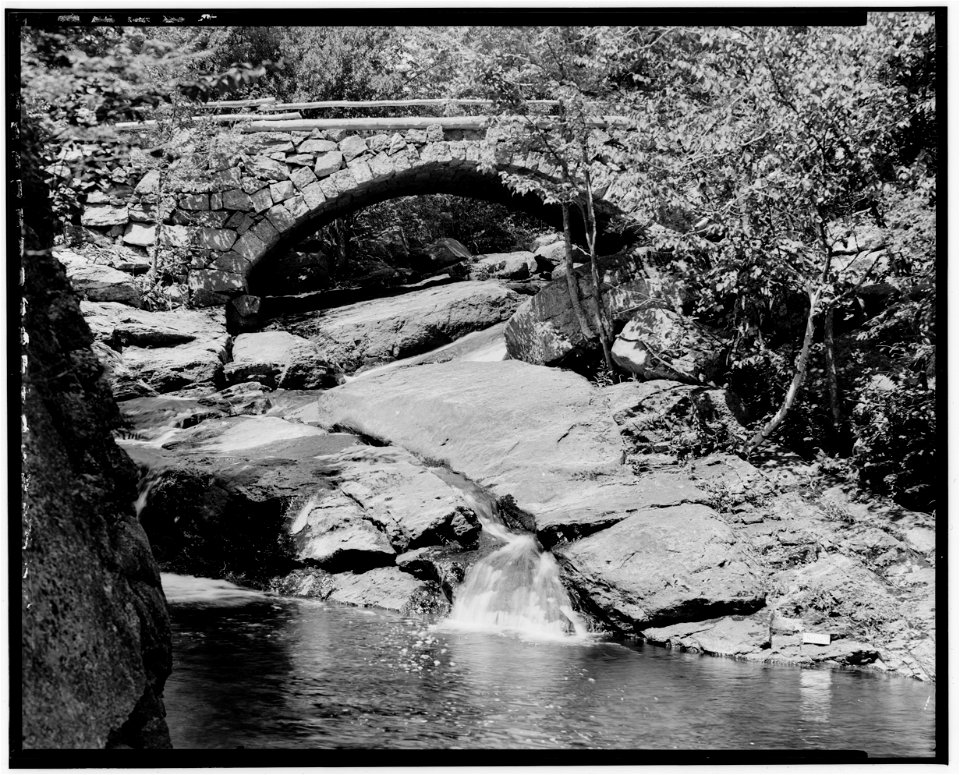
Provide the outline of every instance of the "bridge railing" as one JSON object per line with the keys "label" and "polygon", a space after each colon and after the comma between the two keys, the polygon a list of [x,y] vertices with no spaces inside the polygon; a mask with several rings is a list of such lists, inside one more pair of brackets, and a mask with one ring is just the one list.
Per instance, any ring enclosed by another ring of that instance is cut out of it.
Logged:
{"label": "bridge railing", "polygon": [[[479,99],[416,99],[394,100],[332,100],[292,103],[280,103],[273,98],[213,101],[196,105],[197,110],[211,112],[194,116],[193,120],[217,123],[243,123],[241,130],[247,132],[278,131],[310,131],[314,129],[381,130],[400,130],[424,128],[438,124],[447,130],[483,130],[491,117],[482,115],[458,116],[413,116],[350,118],[303,118],[300,110],[345,109],[366,109],[461,106],[468,107],[490,107],[496,104],[493,100]],[[629,120],[616,116],[603,116],[588,120],[589,125],[599,127],[630,126]],[[119,122],[114,128],[123,131],[147,129],[157,125],[157,121]],[[524,104],[534,107],[551,108],[561,104],[556,100],[529,100]],[[216,113],[216,111],[254,109],[258,112]]]}
{"label": "bridge railing", "polygon": [[[247,100],[213,101],[201,104],[199,108],[207,110],[220,110],[244,107],[254,108],[263,113],[291,110],[340,109],[373,109],[395,107],[401,108],[420,107],[445,107],[450,106],[473,107],[489,107],[496,104],[494,100],[474,98],[435,98],[384,100],[331,100],[281,103],[272,97]],[[527,100],[524,104],[537,107],[555,107],[559,105],[559,100]]]}

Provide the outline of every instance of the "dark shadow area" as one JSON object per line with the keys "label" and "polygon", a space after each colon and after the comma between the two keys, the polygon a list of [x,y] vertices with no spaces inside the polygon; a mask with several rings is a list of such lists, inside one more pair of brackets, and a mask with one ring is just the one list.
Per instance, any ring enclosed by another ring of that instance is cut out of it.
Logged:
{"label": "dark shadow area", "polygon": [[[328,290],[336,270],[329,260],[319,259],[320,245],[316,238],[320,230],[380,203],[412,196],[446,195],[477,200],[478,208],[490,203],[541,222],[545,231],[562,230],[562,215],[559,206],[546,204],[535,194],[515,195],[495,175],[482,173],[474,169],[438,163],[419,167],[397,175],[385,181],[372,181],[321,205],[307,222],[289,230],[280,240],[251,270],[248,276],[249,293],[260,296],[286,296]],[[600,254],[616,252],[633,240],[633,234],[616,232],[611,225],[618,211],[600,201],[597,205],[599,231],[597,248]],[[429,278],[432,274],[428,265],[417,266],[414,261],[415,271],[398,282],[392,278],[363,284],[381,288],[372,295],[382,295],[390,287]],[[573,243],[585,246],[585,233],[582,219],[574,212],[571,221]],[[348,288],[335,288],[336,293],[347,291],[346,298],[320,303],[321,308],[369,298],[363,292],[355,299]],[[526,249],[525,244],[511,249]],[[345,260],[334,256],[332,262]],[[389,254],[384,259],[390,263]]]}

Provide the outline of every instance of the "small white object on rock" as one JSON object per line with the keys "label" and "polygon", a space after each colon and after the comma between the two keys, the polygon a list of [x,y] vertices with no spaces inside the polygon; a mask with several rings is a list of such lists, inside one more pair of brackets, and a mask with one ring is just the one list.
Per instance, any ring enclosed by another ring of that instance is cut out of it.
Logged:
{"label": "small white object on rock", "polygon": [[827,634],[807,632],[804,632],[802,636],[802,644],[825,645],[823,646],[830,645],[831,641],[831,635]]}

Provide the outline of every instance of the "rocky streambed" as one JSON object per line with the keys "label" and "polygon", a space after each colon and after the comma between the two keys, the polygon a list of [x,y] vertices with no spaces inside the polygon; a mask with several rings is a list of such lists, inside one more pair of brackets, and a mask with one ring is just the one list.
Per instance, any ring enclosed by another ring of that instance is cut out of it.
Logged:
{"label": "rocky streambed", "polygon": [[[686,351],[659,370],[646,368],[653,339],[624,339],[619,351],[646,380],[602,386],[555,366],[582,346],[563,317],[555,280],[536,296],[517,294],[510,273],[499,279],[469,280],[276,319],[263,331],[229,334],[223,312],[211,310],[152,312],[89,295],[83,306],[125,418],[121,444],[142,470],[139,515],[163,569],[223,579],[276,591],[413,614],[445,614],[470,567],[498,545],[483,521],[534,535],[540,547],[554,555],[574,607],[593,630],[684,650],[770,663],[856,667],[934,680],[934,528],[932,516],[865,499],[781,450],[754,465],[730,454],[690,455],[685,440],[706,425],[720,432],[736,432],[736,404],[724,391],[696,381],[709,368],[705,338],[668,311],[652,313],[671,348]],[[639,295],[676,292],[647,264],[627,278],[637,257],[619,256],[609,266],[607,279],[618,284],[609,302],[627,311]],[[487,265],[533,272],[536,260],[487,260]],[[545,365],[502,359],[507,352]]]}
{"label": "rocky streambed", "polygon": [[[933,528],[927,515],[856,502],[840,487],[825,488],[799,463],[758,468],[732,456],[713,455],[682,466],[664,454],[637,451],[655,446],[658,423],[699,388],[665,381],[597,387],[575,374],[515,362],[454,361],[384,370],[322,392],[269,390],[254,382],[199,398],[142,398],[120,404],[142,437],[121,442],[147,477],[140,515],[162,568],[231,579],[279,591],[405,612],[444,613],[481,546],[477,500],[440,473],[457,471],[488,496],[486,508],[515,529],[531,531],[557,558],[577,609],[599,630],[693,651],[775,663],[862,666],[933,679]],[[810,632],[828,635],[826,644],[804,643]]]}

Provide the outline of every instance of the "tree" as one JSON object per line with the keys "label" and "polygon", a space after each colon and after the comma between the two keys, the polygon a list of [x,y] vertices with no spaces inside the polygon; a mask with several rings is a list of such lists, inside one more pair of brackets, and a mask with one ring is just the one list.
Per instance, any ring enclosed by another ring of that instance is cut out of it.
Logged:
{"label": "tree", "polygon": [[767,357],[773,320],[798,293],[807,299],[807,312],[796,358],[781,405],[746,444],[747,454],[777,431],[794,405],[808,372],[814,340],[822,320],[828,399],[834,424],[842,423],[833,328],[834,312],[875,269],[867,265],[857,274],[837,271],[836,249],[854,222],[869,220],[876,229],[886,229],[885,212],[890,191],[884,176],[902,160],[898,136],[929,110],[929,93],[913,93],[891,74],[891,60],[907,57],[915,40],[929,40],[930,17],[922,14],[871,15],[869,24],[861,28],[671,28],[619,32],[620,81],[633,85],[620,91],[619,112],[627,112],[644,131],[629,139],[639,208],[652,224],[668,220],[672,230],[651,230],[650,237],[662,248],[690,260],[690,279],[701,288],[700,313],[708,315],[732,311],[736,355],[743,361]]}
{"label": "tree", "polygon": [[[474,76],[494,100],[497,115],[488,138],[493,146],[483,166],[490,171],[500,160],[514,156],[536,158],[550,171],[538,177],[508,169],[500,171],[500,177],[515,194],[537,193],[546,203],[560,205],[564,222],[566,280],[571,304],[585,340],[599,339],[608,372],[615,368],[610,350],[614,331],[603,301],[597,257],[596,177],[616,163],[610,158],[618,153],[609,133],[600,131],[597,111],[611,91],[610,59],[604,48],[602,28],[550,27],[541,29],[513,31],[513,40],[490,48],[487,55],[474,54]],[[583,221],[590,264],[590,289],[595,302],[591,306],[592,326],[579,295],[579,286],[573,266],[570,215],[573,208]],[[549,100],[557,104],[549,116],[528,101]]]}
{"label": "tree", "polygon": [[22,74],[21,111],[39,125],[45,152],[54,213],[64,223],[77,222],[89,192],[108,189],[113,183],[108,177],[132,157],[130,137],[113,129],[117,121],[157,119],[157,146],[149,151],[162,156],[163,148],[182,128],[193,126],[196,101],[218,98],[246,88],[271,70],[271,64],[238,65],[212,74],[197,64],[207,56],[203,51],[184,50],[154,35],[154,29],[126,27],[71,28],[55,31],[25,27],[21,39],[21,64]]}

